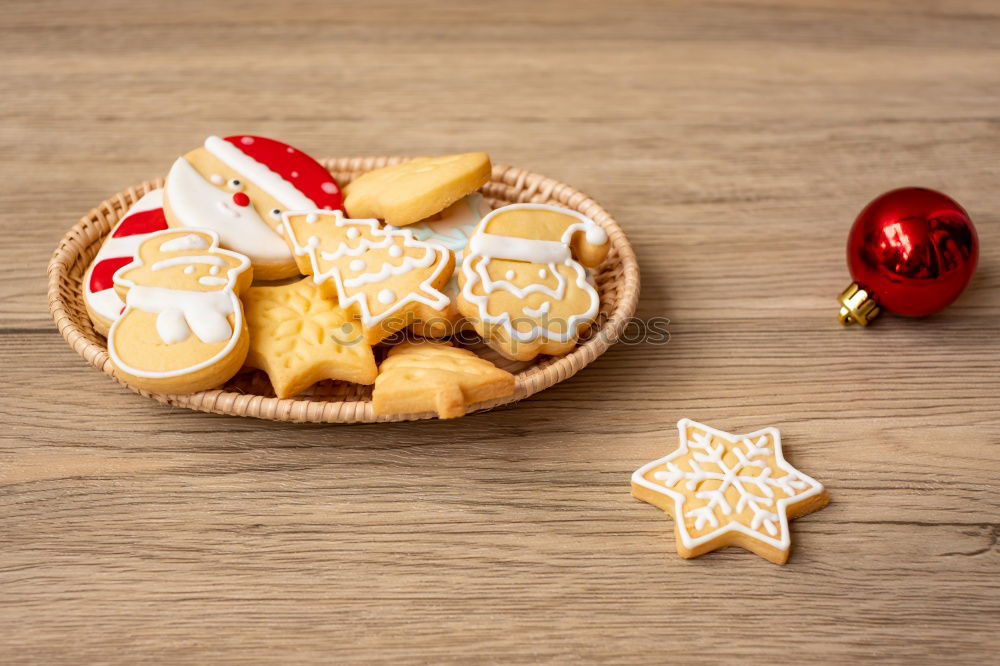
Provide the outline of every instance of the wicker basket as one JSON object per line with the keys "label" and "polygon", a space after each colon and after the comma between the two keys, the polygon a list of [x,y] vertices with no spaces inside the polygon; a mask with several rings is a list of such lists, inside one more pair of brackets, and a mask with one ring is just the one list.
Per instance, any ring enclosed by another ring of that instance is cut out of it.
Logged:
{"label": "wicker basket", "polygon": [[[266,375],[258,371],[243,371],[220,389],[181,395],[151,393],[129,385],[116,377],[103,338],[94,331],[81,295],[81,278],[112,227],[138,198],[150,190],[163,185],[162,179],[142,183],[101,203],[65,234],[55,251],[48,268],[48,296],[51,313],[58,328],[71,347],[90,364],[140,394],[162,403],[209,412],[292,422],[347,423],[414,420],[436,416],[432,413],[376,418],[370,405],[371,387],[331,381],[320,382],[307,393],[292,399],[275,399]],[[636,308],[639,291],[639,272],[634,252],[620,227],[598,204],[584,194],[566,184],[513,167],[495,165],[491,180],[481,190],[493,207],[522,202],[561,204],[591,217],[607,231],[612,245],[611,253],[595,277],[601,300],[601,316],[573,353],[560,357],[540,357],[529,363],[507,361],[482,345],[475,351],[516,375],[516,387],[513,396],[472,406],[469,411],[488,409],[525,398],[572,376],[617,341]],[[331,159],[323,162],[342,185],[366,171],[406,160],[402,157]]]}

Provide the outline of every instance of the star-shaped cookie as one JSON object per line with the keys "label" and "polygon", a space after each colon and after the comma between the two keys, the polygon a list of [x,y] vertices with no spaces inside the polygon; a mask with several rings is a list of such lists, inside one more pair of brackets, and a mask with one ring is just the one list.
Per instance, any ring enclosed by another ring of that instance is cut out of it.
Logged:
{"label": "star-shaped cookie", "polygon": [[677,449],[665,457],[648,463],[634,472],[631,483],[633,496],[663,509],[673,516],[678,554],[689,559],[726,546],[741,546],[776,564],[787,562],[790,546],[788,520],[816,511],[828,504],[828,495],[820,483],[792,467],[783,457],[779,431],[772,427],[741,435],[730,434],[687,419],[678,421],[680,443]]}
{"label": "star-shaped cookie", "polygon": [[260,369],[267,373],[278,398],[294,397],[321,379],[333,379],[372,385],[377,374],[373,353],[358,322],[334,302],[323,297],[318,287],[308,278],[288,285],[252,287],[245,293],[243,299],[250,339],[250,349],[245,364],[249,367]]}

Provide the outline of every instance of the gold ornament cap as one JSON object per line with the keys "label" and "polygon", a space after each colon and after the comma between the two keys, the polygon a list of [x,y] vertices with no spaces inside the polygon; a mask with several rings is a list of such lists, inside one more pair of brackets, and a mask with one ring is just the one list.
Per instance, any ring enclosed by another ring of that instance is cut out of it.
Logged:
{"label": "gold ornament cap", "polygon": [[854,281],[848,288],[841,293],[838,299],[841,305],[838,316],[841,324],[847,326],[857,323],[865,327],[882,312],[871,294]]}

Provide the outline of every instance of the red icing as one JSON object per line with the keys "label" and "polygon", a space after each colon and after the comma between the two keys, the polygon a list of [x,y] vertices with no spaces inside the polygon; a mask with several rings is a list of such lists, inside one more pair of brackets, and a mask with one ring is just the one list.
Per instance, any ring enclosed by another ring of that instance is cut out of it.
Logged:
{"label": "red icing", "polygon": [[267,138],[243,135],[236,135],[224,138],[251,158],[262,163],[288,181],[320,208],[343,210],[343,198],[338,184],[325,168],[309,156],[283,143]]}
{"label": "red icing", "polygon": [[168,227],[162,207],[154,209],[134,213],[124,218],[111,237],[122,237],[150,233],[165,229]]}
{"label": "red icing", "polygon": [[242,192],[238,192],[233,194],[233,202],[238,206],[245,207],[249,205],[250,201],[249,196]]}
{"label": "red icing", "polygon": [[118,269],[132,261],[134,257],[128,256],[126,257],[116,257],[105,259],[96,264],[90,276],[90,292],[99,292],[113,287],[113,276]]}

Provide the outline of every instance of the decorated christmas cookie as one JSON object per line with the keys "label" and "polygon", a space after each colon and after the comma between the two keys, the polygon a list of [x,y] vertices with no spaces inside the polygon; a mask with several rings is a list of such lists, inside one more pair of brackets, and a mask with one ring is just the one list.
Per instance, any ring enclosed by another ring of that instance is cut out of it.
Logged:
{"label": "decorated christmas cookie", "polygon": [[83,279],[83,294],[88,313],[96,331],[105,336],[112,324],[126,306],[114,289],[113,277],[116,271],[133,260],[140,243],[152,233],[166,229],[167,224],[162,207],[163,189],[155,189],[146,194],[133,204],[122,219],[117,223],[105,240]]}
{"label": "decorated christmas cookie", "polygon": [[307,279],[287,285],[251,287],[243,298],[250,337],[250,348],[245,365],[266,371],[278,398],[287,398],[297,395],[318,381],[325,379],[343,380],[360,384],[374,383],[377,371],[371,347],[365,341],[361,325],[333,301],[323,297],[314,281]]}
{"label": "decorated christmas cookie", "polygon": [[340,305],[360,318],[367,342],[374,344],[417,320],[443,317],[451,300],[441,291],[454,270],[454,254],[438,245],[415,239],[411,231],[404,229],[380,228],[377,219],[347,219],[338,210],[285,213],[285,234],[292,244],[301,272],[311,275],[326,296],[337,299]]}
{"label": "decorated christmas cookie", "polygon": [[540,354],[564,354],[574,347],[579,336],[593,321],[599,310],[599,297],[583,266],[595,267],[603,261],[609,250],[608,238],[603,229],[592,220],[577,212],[543,204],[514,204],[493,211],[483,219],[470,240],[459,275],[458,308],[490,346],[509,359],[528,361]]}
{"label": "decorated christmas cookie", "polygon": [[742,435],[729,434],[687,419],[678,422],[680,445],[675,451],[638,469],[632,476],[632,495],[661,508],[673,516],[678,553],[684,558],[692,558],[725,546],[741,546],[779,565],[787,562],[790,546],[788,520],[816,511],[828,503],[827,493],[821,484],[791,466],[783,458],[779,431],[773,427]]}
{"label": "decorated christmas cookie", "polygon": [[151,391],[171,393],[186,393],[217,387],[237,373],[247,354],[248,336],[239,295],[249,287],[252,277],[250,262],[245,256],[219,248],[216,233],[207,230],[170,229],[154,233],[140,243],[135,260],[116,271],[114,278],[115,287],[127,306],[121,316],[113,323],[108,334],[108,351],[119,376],[133,385]]}
{"label": "decorated christmas cookie", "polygon": [[393,226],[406,226],[420,221],[440,212],[461,198],[475,191],[489,180],[492,170],[488,153],[468,153],[456,155],[420,158],[375,170],[362,175],[345,187],[345,210],[351,218],[378,218]]}
{"label": "decorated christmas cookie", "polygon": [[422,340],[404,342],[393,347],[380,367],[373,392],[372,403],[375,415],[406,414],[436,411],[440,418],[453,418],[463,416],[468,405],[513,394],[515,383],[514,376],[467,350],[451,346],[448,342]]}
{"label": "decorated christmas cookie", "polygon": [[216,232],[223,247],[246,255],[251,259],[257,279],[270,280],[292,277],[298,272],[289,246],[282,236],[281,213],[287,210],[318,209],[338,210],[342,208],[342,196],[338,185],[325,168],[307,155],[285,144],[267,138],[240,135],[223,138],[209,136],[202,146],[176,160],[167,177],[164,209],[170,226],[207,228]]}
{"label": "decorated christmas cookie", "polygon": [[[456,257],[456,273],[460,270],[465,248],[475,228],[481,220],[491,209],[482,195],[477,192],[464,197],[436,215],[407,227],[418,240],[436,243],[454,252]],[[458,294],[457,273],[453,275],[442,291],[452,300],[444,319],[430,322],[415,322],[412,328],[418,335],[429,337],[442,337],[454,334],[459,327],[464,328],[456,304]]]}

